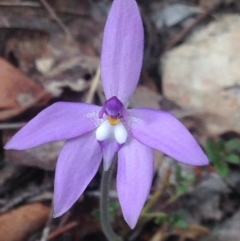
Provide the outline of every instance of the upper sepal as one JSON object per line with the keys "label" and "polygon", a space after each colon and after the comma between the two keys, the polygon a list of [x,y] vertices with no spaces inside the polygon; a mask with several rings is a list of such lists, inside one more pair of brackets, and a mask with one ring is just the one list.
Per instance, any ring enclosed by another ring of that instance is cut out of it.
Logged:
{"label": "upper sepal", "polygon": [[134,91],[138,82],[142,65],[143,54],[144,36],[143,26],[139,10],[135,0],[114,0],[105,26],[103,40],[101,59],[101,76],[104,90],[107,100],[113,96],[117,96],[122,103],[126,103]]}

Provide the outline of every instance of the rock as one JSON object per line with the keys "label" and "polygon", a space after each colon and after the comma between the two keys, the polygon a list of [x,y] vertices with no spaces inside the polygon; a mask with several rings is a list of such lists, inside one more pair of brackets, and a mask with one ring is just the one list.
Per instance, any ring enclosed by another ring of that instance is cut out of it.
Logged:
{"label": "rock", "polygon": [[192,109],[201,112],[200,116],[206,124],[208,134],[219,134],[228,130],[240,132],[240,114],[239,110],[240,104],[240,46],[240,15],[224,15],[216,21],[197,31],[183,44],[168,52],[162,60],[163,76],[163,81],[164,95],[182,107]]}
{"label": "rock", "polygon": [[220,241],[224,241],[226,240],[231,241],[235,241],[239,240],[240,234],[240,210],[238,210],[231,218],[224,222],[218,227],[213,230],[213,233],[216,238],[216,240]]}
{"label": "rock", "polygon": [[143,107],[148,108],[159,109],[160,107],[160,101],[162,100],[162,96],[160,94],[153,91],[149,89],[144,86],[137,86],[137,87],[131,98],[129,102],[129,104],[131,107],[132,108],[139,108]]}
{"label": "rock", "polygon": [[205,8],[213,8],[218,5],[221,4],[230,4],[234,2],[236,0],[201,0],[199,1],[199,5],[200,5]]}
{"label": "rock", "polygon": [[44,74],[49,72],[53,66],[54,62],[54,59],[50,57],[47,57],[43,58],[39,58],[35,60],[35,64],[37,69],[40,73]]}
{"label": "rock", "polygon": [[219,175],[215,173],[209,174],[197,184],[193,191],[183,198],[183,203],[185,203],[186,210],[188,210],[190,215],[195,218],[192,219],[200,221],[205,220],[215,220],[217,221],[221,219],[223,215],[223,211],[220,209],[221,195],[228,194],[230,191],[228,187]]}
{"label": "rock", "polygon": [[239,170],[237,169],[235,170],[231,170],[230,176],[229,174],[228,177],[225,178],[225,182],[229,187],[233,189],[235,193],[240,194],[240,179]]}
{"label": "rock", "polygon": [[152,20],[158,30],[162,29],[164,27],[172,27],[195,15],[199,14],[203,11],[201,7],[187,5],[185,4],[172,4],[165,7],[160,11],[154,11],[153,15],[152,16]]}

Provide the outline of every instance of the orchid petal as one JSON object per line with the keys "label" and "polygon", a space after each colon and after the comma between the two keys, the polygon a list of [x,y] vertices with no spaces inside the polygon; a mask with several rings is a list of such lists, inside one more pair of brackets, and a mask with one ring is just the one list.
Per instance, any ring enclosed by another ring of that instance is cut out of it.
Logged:
{"label": "orchid petal", "polygon": [[135,227],[137,221],[145,202],[150,191],[152,181],[153,177],[154,164],[153,159],[153,152],[149,147],[145,146],[133,138],[129,138],[128,142],[118,151],[118,162],[117,183],[117,187],[119,199],[123,214],[125,220],[132,229]]}
{"label": "orchid petal", "polygon": [[99,143],[102,149],[103,157],[103,163],[104,171],[107,171],[110,167],[112,163],[115,153],[118,151],[121,146],[121,145],[118,144],[115,139],[107,139]]}
{"label": "orchid petal", "polygon": [[99,141],[103,141],[107,139],[111,139],[115,138],[115,139],[119,145],[123,144],[126,142],[128,135],[128,133],[125,126],[124,125],[121,121],[118,123],[114,125],[110,124],[108,120],[106,120],[97,128],[96,133],[96,139]]}
{"label": "orchid petal", "polygon": [[145,109],[136,109],[128,110],[130,129],[132,136],[145,145],[158,150],[172,157],[177,160],[187,164],[196,165],[207,165],[209,162],[207,157],[198,144],[194,138],[187,129],[184,125],[173,116],[166,112],[149,109]]}
{"label": "orchid petal", "polygon": [[73,205],[83,192],[96,173],[98,169],[101,162],[102,156],[101,149],[95,137],[95,133],[96,132],[92,131],[80,137],[68,140],[64,146],[62,150],[58,159],[56,170],[55,178],[54,197],[54,217],[58,217],[64,213]]}
{"label": "orchid petal", "polygon": [[12,139],[6,144],[5,149],[14,149],[19,150],[28,149],[48,142],[73,138],[86,133],[94,129],[99,124],[100,120],[98,117],[98,113],[101,108],[95,105],[65,102],[58,102],[45,109],[41,112],[12,137]]}
{"label": "orchid petal", "polygon": [[134,91],[138,82],[142,65],[143,51],[143,39],[144,35],[142,22],[138,7],[135,0],[114,0],[107,20],[104,32],[101,59],[101,74],[104,91],[107,99],[111,98],[112,96],[116,96],[125,104]]}
{"label": "orchid petal", "polygon": [[114,132],[114,136],[117,142],[117,143],[122,144],[124,144],[126,141],[128,136],[128,132],[127,132],[126,128],[122,122],[119,122],[119,123],[115,125],[113,130]]}
{"label": "orchid petal", "polygon": [[98,128],[97,127],[96,134],[96,139],[99,141],[103,141],[107,139],[112,137],[113,135],[113,126],[107,121],[109,120],[105,120],[105,122],[104,120]]}

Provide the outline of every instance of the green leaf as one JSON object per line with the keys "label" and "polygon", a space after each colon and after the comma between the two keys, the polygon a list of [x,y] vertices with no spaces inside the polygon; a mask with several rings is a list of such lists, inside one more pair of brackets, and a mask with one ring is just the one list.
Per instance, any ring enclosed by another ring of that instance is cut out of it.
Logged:
{"label": "green leaf", "polygon": [[235,138],[230,140],[226,142],[225,141],[225,146],[226,148],[231,150],[234,151],[239,151],[240,149],[240,140],[239,138]]}
{"label": "green leaf", "polygon": [[211,140],[207,140],[206,143],[206,151],[210,153],[215,152],[217,148],[217,146],[215,142]]}
{"label": "green leaf", "polygon": [[173,224],[177,227],[185,228],[188,227],[188,223],[184,220],[182,219],[180,219]]}
{"label": "green leaf", "polygon": [[215,167],[219,173],[222,177],[227,177],[229,173],[229,168],[227,162],[226,163],[223,159],[222,161],[217,161],[219,162],[215,163]]}
{"label": "green leaf", "polygon": [[222,144],[219,140],[219,142],[215,142],[211,140],[208,140],[206,143],[206,149],[205,147],[208,156],[211,163],[214,164],[218,162],[222,157],[221,152],[222,154],[222,147],[221,149]]}
{"label": "green leaf", "polygon": [[177,164],[176,163],[175,174],[176,180],[177,182],[181,182],[182,180],[182,174],[181,167]]}
{"label": "green leaf", "polygon": [[184,181],[189,182],[193,182],[195,179],[195,175],[193,174],[187,174],[183,176],[184,180]]}
{"label": "green leaf", "polygon": [[219,139],[217,143],[218,147],[218,150],[223,151],[225,151],[225,141],[224,141],[221,139]]}
{"label": "green leaf", "polygon": [[115,213],[118,209],[119,211],[120,206],[118,202],[116,201],[114,202],[110,202],[108,209],[109,211],[109,217],[110,221],[114,221],[115,215]]}
{"label": "green leaf", "polygon": [[100,210],[98,209],[94,209],[92,212],[92,214],[95,218],[100,220]]}
{"label": "green leaf", "polygon": [[185,217],[186,215],[184,211],[182,210],[179,211],[173,215],[172,216],[171,225],[174,227],[187,227],[188,225],[186,221],[185,222]]}
{"label": "green leaf", "polygon": [[179,183],[177,186],[178,191],[183,194],[187,192],[188,190],[188,186],[182,183]]}
{"label": "green leaf", "polygon": [[156,217],[154,221],[155,223],[160,225],[165,223],[169,223],[169,216],[165,216],[165,217],[160,215]]}
{"label": "green leaf", "polygon": [[240,157],[237,155],[232,153],[232,154],[227,155],[227,160],[229,163],[236,164],[240,164]]}

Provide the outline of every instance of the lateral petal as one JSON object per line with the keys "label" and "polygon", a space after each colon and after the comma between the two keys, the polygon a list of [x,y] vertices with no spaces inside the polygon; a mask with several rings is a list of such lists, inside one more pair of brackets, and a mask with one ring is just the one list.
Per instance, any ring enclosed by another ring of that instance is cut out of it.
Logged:
{"label": "lateral petal", "polygon": [[158,150],[168,155],[181,162],[188,164],[200,166],[203,165],[207,165],[209,162],[207,157],[199,145],[194,138],[183,124],[173,116],[167,112],[150,109],[141,108],[143,109],[136,109],[128,110],[129,118],[129,124],[132,136],[145,145]]}
{"label": "lateral petal", "polygon": [[104,91],[107,98],[108,99],[116,95],[121,102],[126,103],[127,101],[134,91],[138,82],[142,65],[143,53],[143,45],[144,39],[143,26],[139,10],[135,0],[114,0],[105,26],[103,40],[101,59],[101,74]]}
{"label": "lateral petal", "polygon": [[112,139],[107,139],[98,143],[101,145],[103,156],[103,163],[104,171],[107,171],[110,167],[112,163],[115,153],[118,151],[121,146],[121,145],[117,143],[115,139],[111,138]]}
{"label": "lateral petal", "polygon": [[125,220],[132,229],[134,228],[137,222],[139,216],[146,200],[149,194],[152,182],[153,176],[154,165],[153,160],[153,155],[152,151],[149,147],[145,146],[136,140],[130,137],[123,147],[119,150],[118,155],[117,187],[119,198],[120,203],[123,214]]}
{"label": "lateral petal", "polygon": [[98,114],[101,108],[101,107],[94,105],[79,103],[62,102],[58,102],[43,110],[34,118],[29,122],[19,131],[15,134],[9,142],[5,145],[4,149],[11,149],[22,150],[27,149],[41,145],[48,142],[68,139],[73,138],[86,133],[92,130],[100,124],[100,119],[98,118]]}
{"label": "lateral petal", "polygon": [[95,132],[91,131],[83,136],[68,140],[64,146],[62,150],[58,159],[56,170],[55,178],[54,197],[54,217],[58,217],[64,213],[73,205],[83,192],[96,173],[98,169],[102,159],[102,154],[101,149],[95,137]]}

